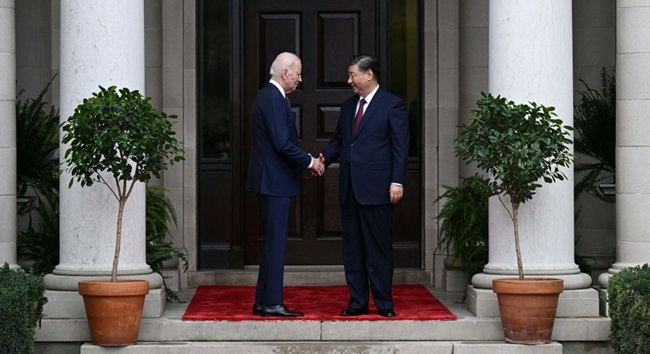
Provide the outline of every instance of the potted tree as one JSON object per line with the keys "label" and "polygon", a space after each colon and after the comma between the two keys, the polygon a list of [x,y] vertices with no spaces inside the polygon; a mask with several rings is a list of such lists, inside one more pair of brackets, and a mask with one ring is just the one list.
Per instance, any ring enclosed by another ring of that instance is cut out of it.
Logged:
{"label": "potted tree", "polygon": [[[553,107],[546,107],[532,102],[528,104],[517,104],[500,96],[495,97],[491,94],[482,93],[477,102],[477,109],[470,111],[475,118],[470,124],[463,125],[455,148],[457,155],[468,162],[473,162],[491,178],[488,185],[493,195],[497,196],[507,211],[513,223],[518,279],[498,279],[493,281],[493,291],[497,293],[506,342],[534,344],[549,342],[559,295],[563,288],[563,281],[559,279],[538,278],[525,280],[520,245],[518,217],[520,205],[532,199],[542,182],[550,183],[567,178],[560,167],[569,167],[572,161],[570,146],[571,126],[562,126],[562,120],[557,118]],[[521,323],[525,310],[532,310],[528,323]],[[525,305],[527,295],[533,294],[533,305]],[[543,308],[542,302],[548,303],[549,308]],[[510,203],[503,201],[506,196]]]}
{"label": "potted tree", "polygon": [[68,145],[64,158],[71,176],[69,187],[76,181],[83,187],[101,183],[108,188],[118,204],[116,220],[116,240],[110,281],[84,281],[79,283],[79,292],[83,296],[93,344],[104,346],[122,346],[136,343],[145,295],[150,291],[148,281],[117,281],[117,273],[121,247],[123,212],[127,202],[137,182],[147,183],[153,177],[159,178],[161,171],[167,168],[167,164],[183,160],[183,150],[179,141],[175,138],[170,119],[175,117],[156,110],[150,103],[150,97],[143,97],[139,91],[125,88],[118,90],[113,85],[107,89],[100,86],[100,90],[77,106],[72,116],[62,124],[63,137],[62,142]]}

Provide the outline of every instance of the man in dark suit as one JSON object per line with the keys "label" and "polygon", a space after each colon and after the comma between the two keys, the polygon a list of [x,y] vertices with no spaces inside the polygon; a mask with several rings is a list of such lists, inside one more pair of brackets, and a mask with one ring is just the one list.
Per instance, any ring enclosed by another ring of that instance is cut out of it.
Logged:
{"label": "man in dark suit", "polygon": [[291,197],[296,196],[299,190],[301,174],[305,169],[311,169],[313,174],[321,175],[324,168],[320,161],[298,147],[298,137],[291,107],[286,95],[296,89],[301,80],[302,65],[300,59],[292,53],[280,53],[272,64],[270,70],[271,79],[258,94],[252,105],[250,124],[252,150],[246,185],[246,190],[257,194],[260,216],[265,226],[260,245],[260,263],[253,310],[253,314],[263,316],[295,317],[303,314],[285,308],[283,300],[283,274]]}
{"label": "man in dark suit", "polygon": [[394,206],[402,199],[409,147],[409,133],[407,113],[403,100],[379,88],[380,67],[377,60],[367,55],[357,55],[350,60],[348,71],[348,83],[356,94],[342,104],[335,134],[319,158],[327,165],[340,159],[339,200],[341,210],[343,259],[346,280],[350,293],[348,307],[341,312],[341,316],[357,316],[369,313],[369,285],[375,306],[381,316],[395,317],[392,293],[393,261],[392,246],[392,223]]}

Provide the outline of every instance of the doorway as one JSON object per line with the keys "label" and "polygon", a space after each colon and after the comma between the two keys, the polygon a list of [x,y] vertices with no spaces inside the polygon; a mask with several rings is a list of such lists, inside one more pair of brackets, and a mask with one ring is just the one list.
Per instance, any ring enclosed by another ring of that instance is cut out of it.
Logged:
{"label": "doorway", "polygon": [[[347,63],[352,54],[365,53],[377,56],[382,64],[382,87],[404,98],[409,108],[412,144],[404,198],[396,209],[394,228],[394,251],[396,267],[420,267],[422,234],[419,101],[418,62],[419,55],[418,20],[406,7],[418,7],[418,1],[386,1],[364,0],[353,2],[338,0],[324,2],[316,0],[285,1],[251,0],[223,2],[199,1],[199,122],[199,209],[199,264],[201,269],[234,268],[257,264],[258,240],[261,231],[255,195],[243,191],[250,153],[248,119],[250,106],[258,90],[268,82],[270,64],[279,52],[290,51],[301,57],[303,66],[303,84],[290,96],[302,149],[315,155],[326,146],[336,127],[339,105],[353,94],[347,83]],[[302,179],[301,190],[292,203],[286,265],[341,265],[340,218],[337,198],[338,178],[337,165],[331,165],[323,178],[316,178],[305,172]],[[412,32],[414,27],[416,34],[414,43]],[[410,41],[401,39],[409,35]]]}

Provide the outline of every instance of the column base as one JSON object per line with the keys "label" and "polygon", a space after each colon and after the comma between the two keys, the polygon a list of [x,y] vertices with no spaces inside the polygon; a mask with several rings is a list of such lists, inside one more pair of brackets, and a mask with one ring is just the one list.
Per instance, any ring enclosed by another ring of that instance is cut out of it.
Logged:
{"label": "column base", "polygon": [[[46,289],[52,290],[69,291],[78,291],[78,282],[84,280],[110,280],[110,275],[69,275],[47,274],[44,278],[44,282]],[[149,281],[149,285],[150,289],[155,289],[163,287],[163,281],[161,275],[155,272],[151,272],[146,274],[122,275],[118,275],[118,280],[125,280],[130,279],[145,280]]]}
{"label": "column base", "polygon": [[[67,276],[48,274],[44,279],[46,289],[45,296],[48,300],[43,309],[44,318],[59,319],[67,319],[86,318],[85,309],[82,296],[78,292],[78,282],[82,280],[110,279],[110,276]],[[143,312],[143,318],[158,318],[162,316],[165,310],[166,304],[166,296],[162,281],[162,277],[157,273],[125,276],[120,276],[119,279],[144,279],[149,281],[150,285],[150,292],[145,298],[145,302]]]}
{"label": "column base", "polygon": [[[548,278],[555,278],[564,280],[564,290],[588,289],[592,284],[592,280],[590,276],[585,273],[565,274],[554,274],[550,275],[546,274],[540,275],[532,273],[531,274],[525,273],[525,276],[529,277]],[[515,273],[511,274],[501,274],[479,273],[472,277],[471,282],[476,288],[487,289],[492,289],[492,280],[503,278],[515,278],[519,276]]]}
{"label": "column base", "polygon": [[614,275],[614,271],[611,267],[608,271],[609,272],[605,272],[599,275],[598,279],[598,283],[605,289],[609,288],[608,287],[609,279]]}
{"label": "column base", "polygon": [[[600,314],[599,301],[599,294],[595,289],[589,288],[588,289],[566,290],[560,294],[556,316],[557,318],[564,317],[568,318],[579,317],[583,318],[588,317],[598,318]],[[491,289],[478,289],[471,285],[468,288],[466,303],[468,310],[477,317],[484,318],[500,317],[498,303],[496,295]]]}

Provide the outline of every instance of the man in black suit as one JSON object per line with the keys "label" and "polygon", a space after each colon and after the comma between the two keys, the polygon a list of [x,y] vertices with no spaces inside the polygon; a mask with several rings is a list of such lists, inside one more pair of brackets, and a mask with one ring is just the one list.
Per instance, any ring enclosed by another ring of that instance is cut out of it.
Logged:
{"label": "man in black suit", "polygon": [[320,161],[298,147],[298,137],[290,104],[286,95],[295,90],[301,81],[302,63],[295,54],[285,52],[278,55],[272,64],[270,70],[271,79],[259,93],[253,103],[250,122],[252,150],[246,185],[246,190],[257,194],[261,220],[265,226],[260,245],[260,263],[253,309],[253,314],[263,316],[295,317],[303,314],[285,308],[283,300],[283,273],[291,198],[298,194],[302,171],[309,168],[313,174],[321,175],[324,168]]}
{"label": "man in black suit", "polygon": [[367,55],[357,55],[350,60],[348,71],[348,83],[356,94],[342,104],[335,134],[319,158],[327,165],[340,159],[339,200],[341,210],[343,259],[346,280],[350,293],[348,307],[341,312],[341,316],[357,316],[369,313],[369,285],[375,306],[381,316],[395,317],[392,293],[393,262],[392,245],[392,223],[394,206],[402,199],[409,147],[409,133],[407,113],[403,100],[379,88],[380,67],[377,60]]}

